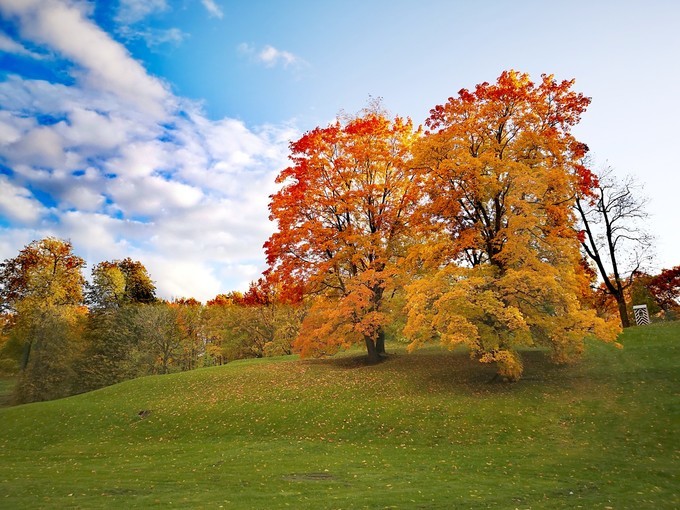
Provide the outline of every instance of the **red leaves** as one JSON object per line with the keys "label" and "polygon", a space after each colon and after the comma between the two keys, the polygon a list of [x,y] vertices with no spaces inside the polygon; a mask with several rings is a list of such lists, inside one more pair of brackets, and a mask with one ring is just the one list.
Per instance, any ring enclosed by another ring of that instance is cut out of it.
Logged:
{"label": "red leaves", "polygon": [[[539,280],[527,293],[543,296],[544,278],[553,273],[564,275],[565,283],[550,289],[553,309],[567,309],[574,302],[568,294],[578,287],[580,270],[577,239],[584,240],[583,233],[574,234],[574,220],[571,205],[574,196],[588,194],[598,181],[581,162],[589,148],[570,133],[591,100],[572,90],[574,80],[556,81],[552,75],[543,75],[536,84],[526,74],[511,70],[503,72],[494,83],[482,82],[472,90],[461,89],[456,96],[430,110],[425,137],[413,132],[411,122],[398,118],[390,120],[376,109],[347,122],[314,129],[291,144],[291,165],[278,176],[282,189],[270,198],[271,219],[278,221],[278,231],[264,244],[269,265],[268,278],[275,278],[282,288],[303,288],[305,293],[323,296],[313,305],[296,345],[303,353],[330,352],[347,342],[354,342],[377,335],[387,320],[381,308],[383,292],[410,280],[403,263],[409,249],[415,265],[422,261],[418,278],[426,278],[426,271],[458,264],[491,268],[501,274],[534,275]],[[587,322],[576,309],[568,310],[571,322]],[[499,300],[499,309],[508,309],[513,290]],[[536,310],[546,307],[547,298],[536,304]]]}
{"label": "red leaves", "polygon": [[577,163],[574,168],[577,180],[577,190],[580,196],[592,197],[594,192],[598,185],[598,179],[596,175],[584,166]]}
{"label": "red leaves", "polygon": [[[325,128],[316,128],[291,144],[293,166],[284,170],[276,180],[284,186],[272,196],[270,204],[271,218],[278,222],[278,229],[264,245],[269,265],[268,279],[280,283],[283,294],[291,297],[304,292],[343,298],[334,306],[325,306],[322,314],[326,323],[346,323],[349,316],[355,325],[364,323],[362,317],[382,318],[377,312],[381,303],[385,273],[380,285],[372,285],[359,278],[368,271],[382,272],[401,255],[395,250],[401,245],[398,241],[408,233],[408,221],[418,199],[419,191],[409,167],[411,144],[417,136],[410,121],[397,118],[390,120],[377,110],[368,112],[343,124],[337,122]],[[305,353],[304,340],[315,342],[311,328],[303,327],[299,348]],[[356,307],[356,299],[360,294],[365,305]],[[364,328],[364,332],[374,331],[372,326]],[[367,292],[370,297],[366,302],[363,292]],[[330,320],[329,314],[338,320]]]}
{"label": "red leaves", "polygon": [[680,266],[676,266],[671,269],[665,269],[659,274],[653,277],[650,282],[648,288],[660,305],[665,308],[680,307]]}

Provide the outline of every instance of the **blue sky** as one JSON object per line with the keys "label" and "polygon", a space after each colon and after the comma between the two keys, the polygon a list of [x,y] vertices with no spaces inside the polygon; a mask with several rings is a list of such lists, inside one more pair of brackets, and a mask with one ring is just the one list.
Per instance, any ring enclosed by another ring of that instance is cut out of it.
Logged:
{"label": "blue sky", "polygon": [[389,111],[423,122],[431,108],[463,88],[495,79],[504,68],[577,80],[575,88],[594,99],[575,132],[591,148],[596,168],[608,162],[620,176],[631,174],[644,185],[652,217],[647,227],[656,237],[657,268],[680,264],[677,197],[680,186],[676,129],[680,108],[677,93],[680,74],[680,8],[675,1],[421,1],[126,0],[93,2],[72,0],[0,0],[0,259],[11,257],[29,241],[50,234],[70,239],[89,265],[130,255],[146,264],[163,297],[194,296],[205,301],[220,292],[244,288],[265,267],[261,246],[274,227],[267,220],[268,195],[274,190],[274,176],[286,165],[287,142],[314,126],[327,124],[340,111],[357,112],[371,96],[381,96]]}

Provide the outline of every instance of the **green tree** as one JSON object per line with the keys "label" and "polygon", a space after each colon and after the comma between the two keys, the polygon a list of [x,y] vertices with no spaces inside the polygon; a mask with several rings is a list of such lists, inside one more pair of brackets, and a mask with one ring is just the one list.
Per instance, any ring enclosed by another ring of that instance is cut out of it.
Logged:
{"label": "green tree", "polygon": [[90,312],[84,331],[85,342],[87,350],[77,367],[78,379],[84,390],[91,390],[103,387],[147,374],[147,367],[140,361],[143,359],[138,334],[134,326],[136,306],[129,304]]}
{"label": "green tree", "polygon": [[150,304],[156,302],[155,285],[151,279],[145,267],[141,262],[132,260],[128,257],[117,263],[124,276],[125,282],[125,297],[129,302]]}
{"label": "green tree", "polygon": [[16,312],[18,305],[26,300],[40,302],[46,306],[71,305],[81,305],[83,300],[83,287],[84,281],[81,270],[85,265],[84,260],[73,253],[72,243],[53,237],[48,237],[38,241],[34,241],[21,250],[18,256],[0,263],[0,306],[3,311]]}
{"label": "green tree", "polygon": [[251,282],[250,287],[238,304],[237,315],[238,319],[232,330],[248,339],[247,346],[250,356],[259,357],[290,354],[292,350],[292,345],[298,335],[302,321],[307,310],[302,302],[290,302],[284,301],[278,286],[261,277],[257,282]]}
{"label": "green tree", "polygon": [[193,298],[176,299],[169,305],[176,309],[178,330],[181,337],[181,351],[179,359],[179,364],[182,370],[190,370],[196,368],[199,364],[199,359],[205,356],[206,344],[206,339],[204,317],[204,307],[198,301]]}
{"label": "green tree", "polygon": [[141,351],[144,355],[143,363],[147,365],[151,373],[167,374],[175,368],[180,369],[178,362],[181,354],[182,337],[178,321],[178,309],[165,302],[159,302],[148,305],[140,305],[135,307],[134,327],[139,339]]}
{"label": "green tree", "polygon": [[87,285],[86,301],[94,310],[116,307],[132,303],[152,303],[156,301],[156,288],[145,267],[141,262],[126,258],[122,260],[105,261],[98,264],[92,269],[92,282]]}
{"label": "green tree", "polygon": [[137,322],[140,312],[137,307],[156,302],[155,286],[142,262],[126,259],[100,262],[92,270],[92,280],[86,287],[86,301],[91,311],[84,333],[87,345],[87,353],[78,365],[78,375],[81,385],[87,389],[93,389],[113,384],[152,372],[154,363],[141,340],[140,327]]}
{"label": "green tree", "polygon": [[206,354],[217,355],[223,361],[245,358],[261,357],[291,354],[292,344],[297,335],[306,310],[302,303],[290,303],[283,300],[278,289],[263,278],[256,282],[252,282],[248,291],[244,294],[236,292],[228,295],[220,295],[209,301],[204,312]]}
{"label": "green tree", "polygon": [[633,306],[645,304],[650,315],[654,316],[660,313],[662,309],[650,289],[653,276],[642,272],[638,272],[633,275],[632,282],[628,290],[630,298],[630,309],[628,313],[629,316],[633,316]]}
{"label": "green tree", "polygon": [[69,396],[82,390],[77,383],[75,367],[82,357],[84,346],[82,339],[82,328],[86,318],[85,309],[66,306],[59,307],[27,308],[21,307],[17,322],[10,334],[31,345],[31,355],[27,361],[23,361],[16,390],[16,396],[19,403],[49,400]]}

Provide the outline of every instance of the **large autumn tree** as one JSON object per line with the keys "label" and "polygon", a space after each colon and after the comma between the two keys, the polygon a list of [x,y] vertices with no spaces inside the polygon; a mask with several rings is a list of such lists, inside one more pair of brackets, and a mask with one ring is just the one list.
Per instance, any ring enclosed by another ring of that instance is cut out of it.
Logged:
{"label": "large autumn tree", "polygon": [[572,90],[573,81],[558,81],[546,75],[536,84],[525,74],[507,70],[493,84],[483,83],[471,91],[463,89],[445,104],[434,108],[426,123],[429,130],[417,146],[415,162],[427,197],[420,210],[421,224],[429,241],[417,247],[418,275],[409,286],[407,335],[412,339],[412,348],[434,338],[449,346],[467,343],[480,361],[497,363],[500,376],[515,380],[522,374],[522,363],[516,347],[537,344],[549,346],[556,361],[566,361],[581,350],[584,337],[593,332],[612,340],[617,331],[580,304],[582,295],[588,291],[588,279],[582,265],[571,206],[576,192],[588,193],[593,176],[579,164],[588,148],[574,138],[571,132],[591,100]]}
{"label": "large autumn tree", "polygon": [[292,165],[281,172],[277,180],[283,187],[270,198],[271,219],[277,222],[278,228],[265,245],[271,275],[275,276],[285,289],[302,290],[305,295],[313,296],[313,303],[303,323],[295,344],[303,356],[327,354],[355,343],[365,343],[370,360],[377,361],[384,352],[384,328],[387,318],[383,308],[386,292],[393,284],[409,233],[411,213],[417,201],[418,191],[410,167],[410,148],[417,136],[410,121],[398,117],[391,120],[378,108],[371,108],[354,118],[310,131],[291,144]]}

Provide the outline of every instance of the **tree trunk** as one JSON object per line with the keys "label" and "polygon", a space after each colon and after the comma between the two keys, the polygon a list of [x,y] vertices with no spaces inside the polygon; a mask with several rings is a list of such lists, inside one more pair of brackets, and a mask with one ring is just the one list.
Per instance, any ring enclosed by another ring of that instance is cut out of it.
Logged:
{"label": "tree trunk", "polygon": [[620,294],[615,295],[617,303],[620,316],[623,328],[627,328],[631,326],[628,314],[628,312],[624,296]]}
{"label": "tree trunk", "polygon": [[376,363],[380,361],[381,357],[377,349],[376,344],[373,338],[369,336],[365,336],[365,341],[367,349],[368,359],[370,363]]}
{"label": "tree trunk", "polygon": [[376,342],[376,350],[379,356],[380,355],[384,355],[386,354],[385,347],[385,333],[382,327],[378,330],[378,334]]}
{"label": "tree trunk", "polygon": [[31,353],[32,344],[32,340],[27,340],[23,348],[21,363],[21,367],[22,371],[26,369],[28,365]]}

